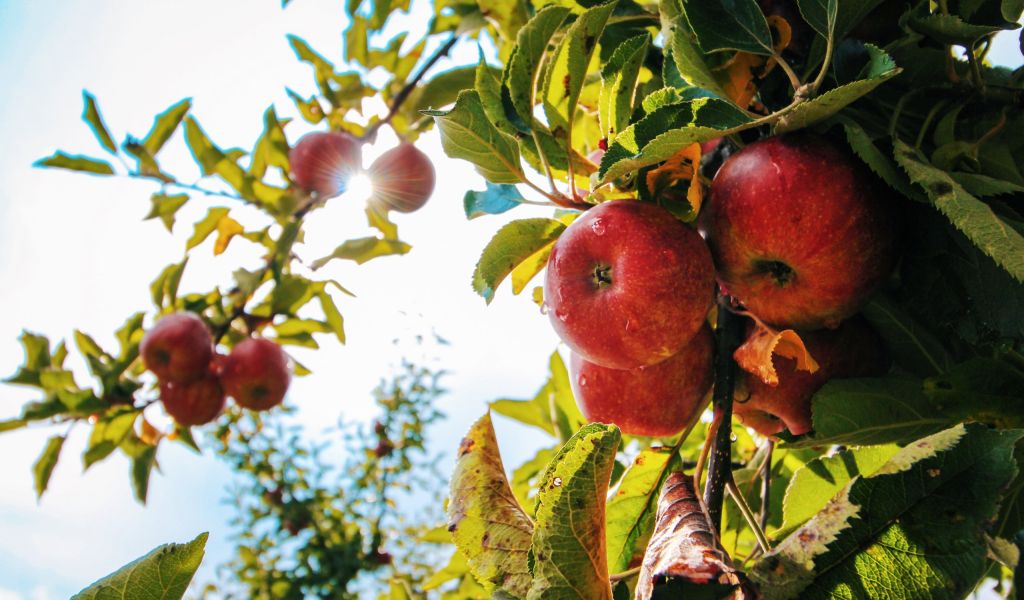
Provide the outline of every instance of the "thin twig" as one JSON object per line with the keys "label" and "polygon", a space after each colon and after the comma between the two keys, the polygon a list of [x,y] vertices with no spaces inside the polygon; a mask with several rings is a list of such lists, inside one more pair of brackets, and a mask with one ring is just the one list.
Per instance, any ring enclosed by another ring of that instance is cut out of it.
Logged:
{"label": "thin twig", "polygon": [[771,549],[767,539],[762,529],[757,522],[750,508],[730,473],[730,478],[726,484],[726,488],[740,510],[748,525],[754,534],[763,553],[768,553]]}
{"label": "thin twig", "polygon": [[639,574],[642,567],[635,567],[619,573],[613,574],[609,576],[609,580],[613,583],[627,579]]}
{"label": "thin twig", "polygon": [[363,141],[372,139],[380,128],[391,121],[406,100],[430,68],[443,57],[447,55],[451,49],[458,41],[458,36],[453,34],[450,39],[441,46],[403,87],[394,98],[385,117],[369,126],[360,138]]}

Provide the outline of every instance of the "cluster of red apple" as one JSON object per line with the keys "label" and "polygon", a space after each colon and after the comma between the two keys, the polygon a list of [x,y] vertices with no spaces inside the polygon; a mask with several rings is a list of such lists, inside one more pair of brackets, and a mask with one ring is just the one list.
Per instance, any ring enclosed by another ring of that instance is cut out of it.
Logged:
{"label": "cluster of red apple", "polygon": [[216,354],[210,331],[200,317],[190,312],[178,312],[162,318],[145,335],[141,343],[140,352],[145,366],[158,377],[160,385],[160,398],[167,413],[182,425],[191,426],[205,424],[215,419],[224,409],[227,396],[231,396],[239,406],[252,410],[267,410],[282,402],[290,382],[290,373],[287,356],[277,343],[261,338],[250,338],[238,343],[227,356]]}
{"label": "cluster of red apple", "polygon": [[799,370],[792,359],[774,356],[778,382],[772,386],[746,371],[738,381],[734,411],[745,424],[768,436],[787,428],[796,436],[811,430],[810,398],[830,378],[876,375],[889,368],[881,341],[857,313],[894,268],[899,252],[895,198],[856,158],[826,139],[805,135],[766,138],[751,144],[726,160],[713,179],[709,203],[699,216],[700,234],[654,203],[616,199],[591,208],[568,227],[553,247],[547,267],[544,298],[554,329],[573,352],[570,363],[576,399],[588,420],[614,423],[629,435],[668,436],[680,432],[704,405],[713,382],[714,337],[707,319],[717,292],[733,300],[726,310],[740,309],[775,328],[795,328],[819,368],[813,372]]}
{"label": "cluster of red apple", "polygon": [[[362,172],[362,142],[345,131],[312,132],[302,137],[290,151],[289,158],[292,179],[298,187],[321,198],[328,198],[340,195],[346,190],[349,180]],[[403,142],[378,157],[366,171],[372,186],[371,203],[383,209],[408,213],[420,209],[431,196],[435,183],[435,172],[429,157],[409,142]]]}

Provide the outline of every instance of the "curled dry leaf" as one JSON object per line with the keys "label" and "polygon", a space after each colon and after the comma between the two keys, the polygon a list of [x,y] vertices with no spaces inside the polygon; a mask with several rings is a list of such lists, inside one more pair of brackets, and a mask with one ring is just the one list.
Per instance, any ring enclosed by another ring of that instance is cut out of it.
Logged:
{"label": "curled dry leaf", "polygon": [[[762,80],[771,72],[777,63],[775,57],[767,57],[744,52],[737,52],[735,56],[726,63],[725,67],[727,76],[723,86],[723,92],[738,105],[745,108],[750,106],[757,92],[757,86],[754,79]],[[775,33],[774,38],[773,49],[778,55],[788,46],[792,38],[792,28],[785,19],[777,15],[772,15],[767,17],[768,24]]]}
{"label": "curled dry leaf", "polygon": [[729,556],[719,547],[715,533],[693,487],[692,477],[680,472],[673,472],[666,480],[659,498],[655,528],[645,554],[636,590],[636,600],[649,600],[657,587],[686,598],[698,588],[717,597],[739,599],[750,599],[758,597],[748,581],[731,565]]}
{"label": "curled dry leaf", "polygon": [[658,167],[648,172],[647,177],[647,187],[653,195],[657,196],[669,188],[683,181],[689,181],[686,198],[694,215],[699,213],[703,200],[704,189],[697,174],[701,157],[701,146],[698,142],[684,147]]}
{"label": "curled dry leaf", "polygon": [[734,358],[739,366],[759,378],[768,385],[777,385],[779,381],[773,360],[774,354],[793,359],[796,363],[796,369],[814,373],[820,367],[811,355],[799,335],[793,329],[775,330],[749,313],[743,313],[754,320],[746,341],[734,352]]}

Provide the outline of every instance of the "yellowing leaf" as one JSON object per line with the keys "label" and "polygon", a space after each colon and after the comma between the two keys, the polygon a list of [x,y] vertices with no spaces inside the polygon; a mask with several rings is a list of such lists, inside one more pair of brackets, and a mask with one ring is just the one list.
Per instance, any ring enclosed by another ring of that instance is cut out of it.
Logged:
{"label": "yellowing leaf", "polygon": [[229,216],[225,215],[218,220],[216,230],[218,235],[214,248],[214,255],[219,255],[223,253],[234,236],[243,233],[244,229],[241,224]]}
{"label": "yellowing leaf", "polygon": [[[744,52],[738,52],[726,65],[726,80],[722,88],[727,96],[739,106],[745,108],[749,106],[757,92],[756,80],[764,79],[772,70],[776,63],[776,59]],[[773,49],[777,54],[789,45],[792,35],[791,27],[785,19],[776,15],[767,17],[769,25],[775,32]]]}
{"label": "yellowing leaf", "polygon": [[458,549],[467,559],[471,572],[492,592],[502,590],[513,597],[522,598],[530,588],[531,578],[527,562],[534,526],[516,499],[506,478],[490,417],[487,413],[474,424],[461,442],[455,469],[451,479],[451,499],[448,508],[449,529]]}
{"label": "yellowing leaf", "polygon": [[512,270],[511,275],[513,295],[517,295],[522,292],[535,275],[546,266],[550,254],[554,245],[554,241],[552,241],[522,262]]}
{"label": "yellowing leaf", "polygon": [[703,187],[697,174],[701,157],[701,146],[698,142],[684,147],[658,167],[648,172],[647,177],[647,185],[652,194],[656,195],[682,181],[689,181],[687,193],[687,200],[694,215],[698,213],[701,207],[703,199]]}
{"label": "yellowing leaf", "polygon": [[741,368],[753,374],[769,385],[777,385],[779,381],[773,362],[773,355],[777,354],[795,360],[797,369],[813,373],[819,369],[818,364],[810,354],[798,334],[792,329],[778,331],[768,326],[747,312],[747,316],[754,318],[754,326],[746,340],[734,353],[734,358]]}

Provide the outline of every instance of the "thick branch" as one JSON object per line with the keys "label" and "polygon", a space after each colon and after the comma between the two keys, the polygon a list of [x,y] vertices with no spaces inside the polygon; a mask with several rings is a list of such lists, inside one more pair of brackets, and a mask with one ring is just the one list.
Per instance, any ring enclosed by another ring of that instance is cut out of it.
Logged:
{"label": "thick branch", "polygon": [[713,399],[714,417],[719,424],[715,433],[714,444],[709,463],[707,481],[704,497],[711,524],[718,530],[721,525],[722,507],[726,485],[731,479],[731,430],[732,404],[736,370],[733,354],[740,344],[743,330],[743,319],[730,310],[728,298],[722,297],[718,307],[718,319],[716,335],[715,376]]}
{"label": "thick branch", "polygon": [[458,40],[458,36],[454,35],[439,48],[405,85],[394,98],[385,117],[369,126],[360,139],[365,141],[373,138],[380,127],[389,123],[430,68],[443,57],[447,55]]}

